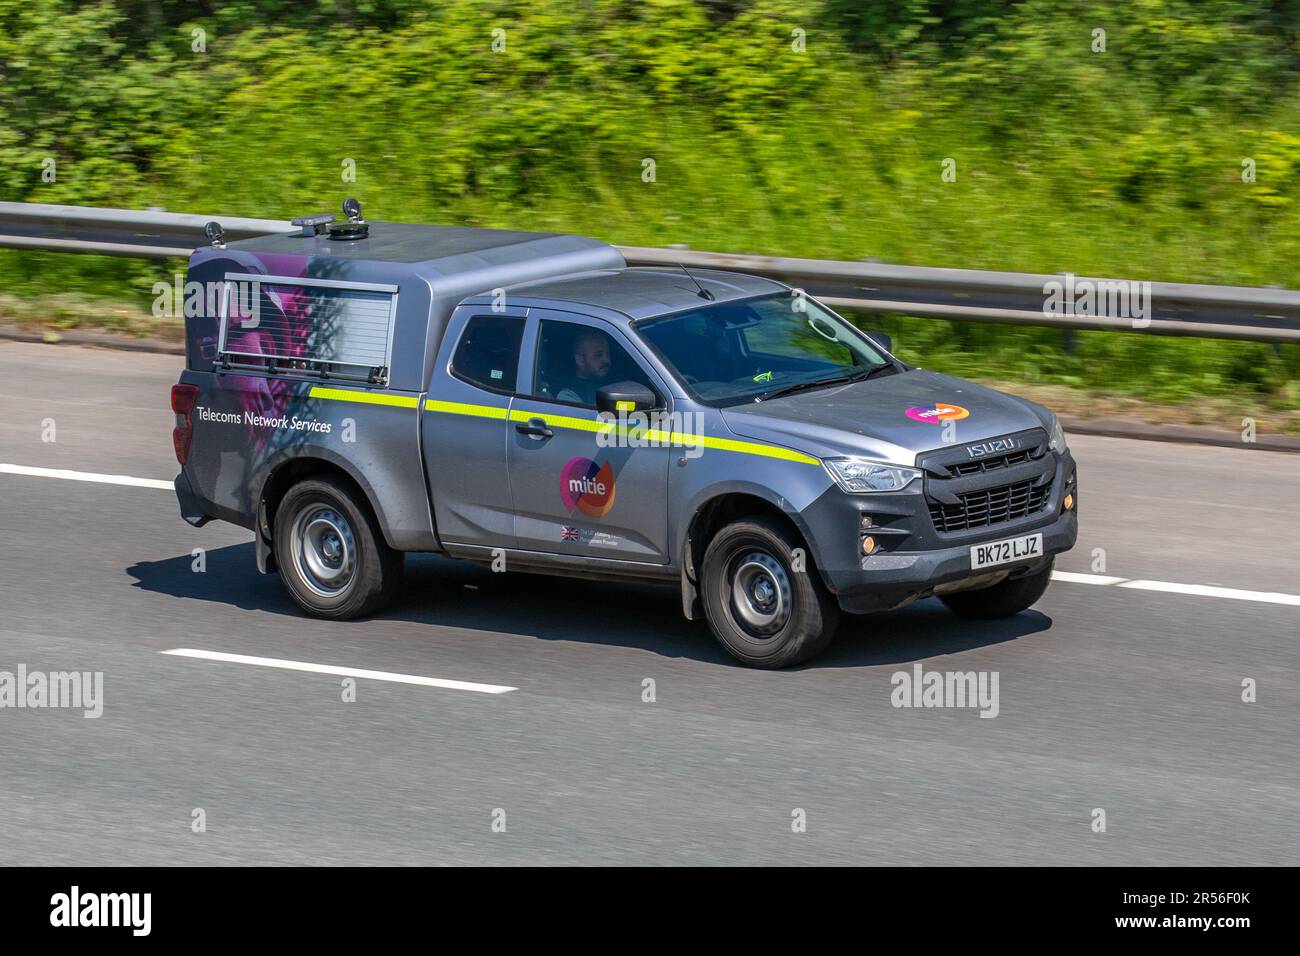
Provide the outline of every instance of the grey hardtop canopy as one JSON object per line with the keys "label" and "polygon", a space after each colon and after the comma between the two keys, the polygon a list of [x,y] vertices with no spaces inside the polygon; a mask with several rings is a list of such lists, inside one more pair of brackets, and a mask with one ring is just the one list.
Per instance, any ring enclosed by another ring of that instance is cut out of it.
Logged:
{"label": "grey hardtop canopy", "polygon": [[555,276],[626,266],[616,248],[591,238],[562,234],[371,221],[366,239],[331,239],[326,234],[303,235],[301,231],[256,237],[198,249],[191,258],[191,278],[215,278],[229,272],[328,280],[337,282],[391,284],[399,287],[397,321],[393,333],[393,382],[397,387],[418,388],[428,380],[446,322],[457,305],[469,296]]}
{"label": "grey hardtop canopy", "polygon": [[[667,267],[629,268],[616,248],[595,239],[565,234],[370,221],[368,237],[354,240],[332,239],[325,234],[303,235],[303,231],[255,237],[197,249],[191,259],[191,278],[217,278],[232,273],[325,280],[346,284],[383,284],[398,287],[396,322],[392,330],[392,385],[415,390],[429,380],[448,318],[460,303],[493,304],[498,290],[504,290],[506,304],[562,308],[569,304],[585,306],[610,318],[633,320],[783,291],[787,286],[765,278],[734,273]],[[712,298],[699,295],[702,287]]]}
{"label": "grey hardtop canopy", "polygon": [[[596,252],[597,258],[623,265],[622,257],[608,244],[589,238],[563,234],[452,226],[438,226],[392,222],[369,222],[369,236],[355,240],[333,239],[323,234],[305,236],[298,232],[261,236],[227,243],[228,249],[253,253],[409,265],[414,271],[446,277],[516,265],[524,275],[513,282],[530,281],[528,263]],[[544,275],[557,274],[551,270],[545,270]]]}
{"label": "grey hardtop canopy", "polygon": [[[568,275],[561,275],[519,284],[506,289],[508,300],[520,304],[548,302],[578,304],[613,311],[634,320],[670,313],[696,309],[710,305],[761,295],[779,293],[789,288],[778,282],[757,276],[692,268],[689,275],[678,267],[627,267],[619,269],[603,269]],[[700,296],[701,287],[713,298]]]}
{"label": "grey hardtop canopy", "polygon": [[604,245],[594,240],[560,234],[455,226],[440,226],[395,222],[370,222],[369,236],[355,240],[331,239],[324,234],[304,236],[299,229],[291,233],[264,235],[228,243],[229,248],[266,253],[332,257],[406,263],[418,263],[555,239],[573,239],[585,245]]}

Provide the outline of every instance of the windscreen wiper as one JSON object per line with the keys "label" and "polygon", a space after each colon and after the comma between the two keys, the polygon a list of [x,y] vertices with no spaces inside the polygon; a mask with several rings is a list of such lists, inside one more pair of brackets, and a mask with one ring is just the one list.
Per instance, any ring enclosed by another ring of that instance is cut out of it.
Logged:
{"label": "windscreen wiper", "polygon": [[851,374],[825,379],[820,379],[795,383],[773,390],[756,397],[755,402],[767,401],[801,391],[843,384],[849,384],[867,380],[886,371],[894,372],[898,370],[890,363],[885,363],[866,370]]}

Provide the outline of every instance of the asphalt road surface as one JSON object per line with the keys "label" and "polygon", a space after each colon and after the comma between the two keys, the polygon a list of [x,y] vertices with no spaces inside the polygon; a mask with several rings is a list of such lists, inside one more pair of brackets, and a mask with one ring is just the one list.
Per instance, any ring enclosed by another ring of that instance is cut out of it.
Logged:
{"label": "asphalt road surface", "polygon": [[[1061,575],[1035,609],[1000,623],[961,622],[932,599],[896,612],[847,620],[827,655],[792,672],[759,672],[732,665],[703,624],[684,622],[675,590],[491,572],[432,556],[414,556],[397,605],[372,620],[335,625],[301,617],[274,578],[255,573],[250,533],[216,522],[197,530],[182,522],[170,490],[21,472],[28,467],[166,480],[175,475],[168,396],[178,358],[3,342],[0,356],[0,670],[103,672],[102,717],[71,709],[0,708],[0,864],[753,864],[1300,864],[1300,533],[1300,455],[1073,436],[1082,479],[1081,540],[1056,566]],[[894,708],[892,674],[924,670],[998,673],[998,715],[988,720],[975,708]],[[263,665],[268,659],[435,679],[421,684],[361,676],[348,703],[340,674]],[[178,649],[259,658],[259,662],[200,659],[161,653]],[[497,694],[445,684],[457,681],[515,689]],[[193,571],[195,548],[205,549],[206,571]],[[1242,701],[1247,679],[1258,699]]]}

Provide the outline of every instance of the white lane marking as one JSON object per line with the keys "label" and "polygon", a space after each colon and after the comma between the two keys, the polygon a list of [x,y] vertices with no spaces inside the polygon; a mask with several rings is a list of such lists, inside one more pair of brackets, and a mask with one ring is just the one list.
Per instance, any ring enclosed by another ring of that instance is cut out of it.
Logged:
{"label": "white lane marking", "polygon": [[4,463],[0,463],[0,473],[34,477],[42,477],[75,480],[108,484],[172,490],[174,486],[172,481],[125,476],[26,466]]}
{"label": "white lane marking", "polygon": [[1198,596],[1300,606],[1300,595],[1272,592],[1265,592],[1200,585],[1116,577],[1060,571],[1054,571],[1051,579],[1068,583],[1115,586],[1125,588]]}
{"label": "white lane marking", "polygon": [[390,682],[493,694],[504,694],[518,689],[510,686],[469,682],[354,668],[193,649],[182,648],[159,652],[168,655],[221,662],[237,663],[290,670],[386,681]]}
{"label": "white lane marking", "polygon": [[1092,574],[1078,573],[1063,571],[1054,571],[1052,575],[1053,580],[1071,583],[1099,585],[1114,585],[1126,580],[1120,577],[1114,577]]}
{"label": "white lane marking", "polygon": [[1300,606],[1300,596],[1274,592],[1261,592],[1204,585],[1194,585],[1145,580],[1131,580],[1118,585],[1120,587],[1226,599],[1243,600],[1296,606]]}

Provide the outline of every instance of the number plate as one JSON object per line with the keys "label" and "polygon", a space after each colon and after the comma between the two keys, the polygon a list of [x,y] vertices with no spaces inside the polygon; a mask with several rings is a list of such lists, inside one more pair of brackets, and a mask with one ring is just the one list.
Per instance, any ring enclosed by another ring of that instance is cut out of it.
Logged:
{"label": "number plate", "polygon": [[1040,533],[972,546],[970,549],[971,568],[975,570],[1028,559],[1041,558],[1043,554],[1043,537]]}

